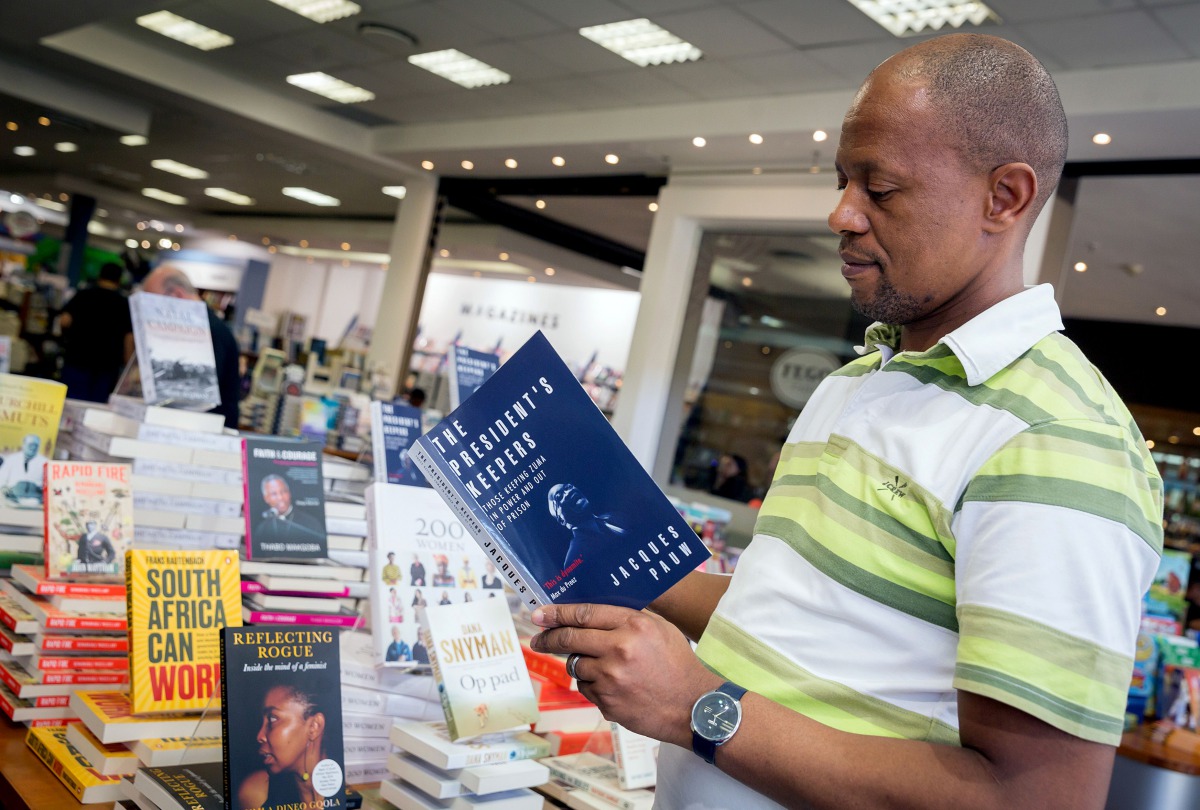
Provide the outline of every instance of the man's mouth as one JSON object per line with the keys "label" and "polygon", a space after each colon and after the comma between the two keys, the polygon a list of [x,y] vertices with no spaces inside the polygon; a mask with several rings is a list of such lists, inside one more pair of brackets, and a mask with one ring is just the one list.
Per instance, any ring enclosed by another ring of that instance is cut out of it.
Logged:
{"label": "man's mouth", "polygon": [[879,268],[879,263],[868,257],[846,251],[838,251],[843,263],[841,270],[844,278],[850,279]]}

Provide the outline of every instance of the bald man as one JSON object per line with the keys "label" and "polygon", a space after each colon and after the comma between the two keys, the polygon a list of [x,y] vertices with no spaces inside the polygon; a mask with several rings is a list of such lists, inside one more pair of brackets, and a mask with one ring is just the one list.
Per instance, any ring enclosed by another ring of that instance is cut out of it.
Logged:
{"label": "bald man", "polygon": [[868,75],[844,119],[836,161],[840,200],[830,216],[855,309],[873,319],[860,357],[824,380],[793,427],[749,545],[732,577],[693,572],[642,614],[608,605],[550,605],[536,609],[534,649],[565,654],[581,689],[611,720],[662,741],[655,808],[1102,808],[1122,727],[1140,607],[1162,551],[1161,481],[1133,419],[1105,380],[1065,336],[1051,288],[1023,286],[1022,254],[1029,230],[1058,181],[1067,150],[1066,119],[1053,81],[1038,60],[1010,42],[980,35],[955,34],[929,39],[890,58]]}
{"label": "bald man", "polygon": [[[211,410],[223,414],[226,427],[236,428],[238,424],[238,403],[240,395],[239,350],[237,342],[229,328],[210,307],[206,306],[215,358],[221,404]],[[195,287],[182,271],[168,265],[162,265],[148,274],[140,286],[146,292],[189,300],[203,301]]]}

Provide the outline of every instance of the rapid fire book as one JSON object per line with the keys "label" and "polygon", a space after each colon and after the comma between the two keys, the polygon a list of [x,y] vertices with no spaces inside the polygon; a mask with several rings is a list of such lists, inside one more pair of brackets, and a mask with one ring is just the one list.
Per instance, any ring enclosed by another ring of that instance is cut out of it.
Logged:
{"label": "rapid fire book", "polygon": [[246,559],[292,559],[305,560],[325,558],[328,552],[322,474],[322,446],[318,443],[272,438],[243,438],[243,466],[245,493]]}
{"label": "rapid fire book", "polygon": [[190,551],[133,549],[127,552],[126,563],[131,685],[130,695],[134,714],[204,710],[220,692],[219,628],[242,625],[238,554],[229,550]]}
{"label": "rapid fire book", "polygon": [[125,552],[132,545],[134,524],[130,465],[79,461],[50,461],[45,464],[45,574],[48,579],[96,579],[115,582],[123,581]]}
{"label": "rapid fire book", "polygon": [[641,609],[708,558],[708,550],[630,452],[541,332],[537,332],[466,402],[415,443],[409,453],[525,604],[597,602]]}
{"label": "rapid fire book", "polygon": [[205,410],[221,403],[206,303],[144,292],[138,292],[130,296],[129,303],[143,396],[147,405],[167,405],[196,410]]}
{"label": "rapid fire book", "polygon": [[373,466],[375,481],[428,488],[428,483],[409,458],[407,450],[422,432],[422,415],[420,409],[404,404],[373,401],[370,408]]}
{"label": "rapid fire book", "polygon": [[297,628],[241,627],[221,630],[224,793],[231,810],[284,810],[346,808],[338,631],[328,628]]}

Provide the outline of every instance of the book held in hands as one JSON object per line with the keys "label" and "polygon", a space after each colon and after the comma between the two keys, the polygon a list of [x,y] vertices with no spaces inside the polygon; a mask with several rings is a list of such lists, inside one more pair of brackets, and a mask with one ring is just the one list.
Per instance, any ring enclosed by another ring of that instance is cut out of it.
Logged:
{"label": "book held in hands", "polygon": [[248,437],[243,440],[243,469],[245,492],[246,558],[251,559],[318,559],[327,557],[328,550],[322,476],[322,445],[314,443],[271,438]]}
{"label": "book held in hands", "polygon": [[629,451],[541,332],[537,332],[466,402],[415,443],[409,453],[526,605],[593,602],[641,609],[707,559],[708,550]]}

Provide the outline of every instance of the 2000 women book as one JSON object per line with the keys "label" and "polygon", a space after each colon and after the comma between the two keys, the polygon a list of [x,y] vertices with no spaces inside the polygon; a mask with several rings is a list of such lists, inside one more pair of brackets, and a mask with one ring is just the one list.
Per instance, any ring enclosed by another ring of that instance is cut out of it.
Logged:
{"label": "2000 women book", "polygon": [[592,602],[642,609],[710,556],[706,548],[624,444],[541,332],[537,332],[469,399],[415,443],[410,453],[436,490],[488,554],[503,577],[527,605]]}

